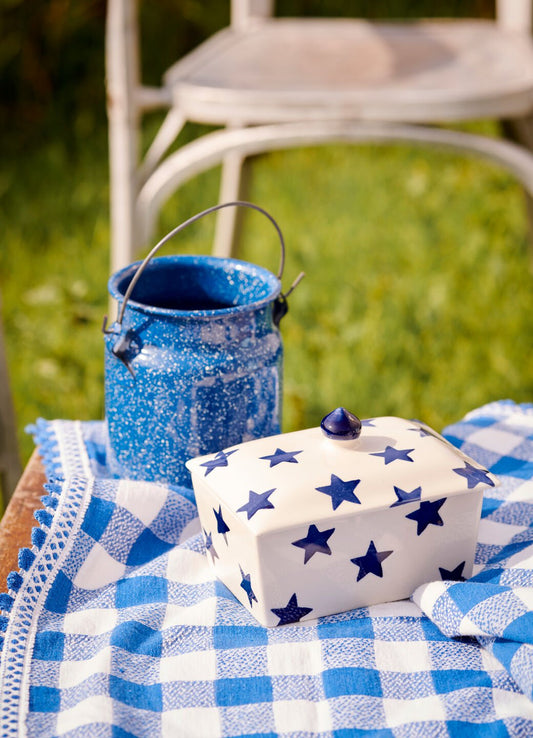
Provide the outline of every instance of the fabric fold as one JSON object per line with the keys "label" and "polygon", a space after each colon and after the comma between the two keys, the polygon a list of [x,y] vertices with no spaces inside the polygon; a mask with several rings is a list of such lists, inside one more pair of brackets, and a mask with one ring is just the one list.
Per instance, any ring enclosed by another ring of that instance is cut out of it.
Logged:
{"label": "fabric fold", "polygon": [[507,478],[502,499],[492,499],[490,494],[485,496],[480,527],[480,541],[488,541],[498,527],[498,544],[492,552],[478,545],[475,575],[465,581],[444,581],[425,584],[416,590],[412,599],[447,638],[473,637],[500,661],[528,697],[533,700],[533,491],[532,471],[533,439],[533,407],[529,405],[516,406],[508,402],[492,404],[467,415],[462,423],[447,430],[446,436],[459,447],[480,457],[490,457],[492,472],[497,467]]}

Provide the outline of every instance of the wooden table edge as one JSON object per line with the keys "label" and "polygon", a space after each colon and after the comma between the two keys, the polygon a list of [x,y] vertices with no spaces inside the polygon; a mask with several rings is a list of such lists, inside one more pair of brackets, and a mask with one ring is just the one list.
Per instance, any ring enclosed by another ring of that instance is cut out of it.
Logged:
{"label": "wooden table edge", "polygon": [[43,486],[47,480],[43,464],[39,452],[35,449],[26,466],[0,522],[0,592],[6,591],[6,576],[13,570],[18,570],[18,553],[21,547],[31,547],[31,531],[33,527],[38,525],[33,516],[34,511],[42,506],[40,499],[45,492]]}

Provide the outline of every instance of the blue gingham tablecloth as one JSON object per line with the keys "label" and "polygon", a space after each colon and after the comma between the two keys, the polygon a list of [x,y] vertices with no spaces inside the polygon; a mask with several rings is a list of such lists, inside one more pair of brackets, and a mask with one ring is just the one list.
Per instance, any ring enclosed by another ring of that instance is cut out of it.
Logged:
{"label": "blue gingham tablecloth", "polygon": [[113,479],[106,466],[105,430],[102,422],[39,421],[34,430],[50,479],[32,536],[33,548],[20,550],[19,570],[10,574],[5,593],[0,596],[0,626],[3,637],[0,671],[0,736],[181,736],[185,738],[223,736],[348,738],[354,736],[533,736],[533,407],[505,401],[483,406],[446,431],[447,438],[500,477],[502,485],[485,493],[474,577],[468,581],[441,581],[422,586],[410,600],[380,605],[302,623],[267,629],[260,626],[225,588],[212,578],[191,490]]}

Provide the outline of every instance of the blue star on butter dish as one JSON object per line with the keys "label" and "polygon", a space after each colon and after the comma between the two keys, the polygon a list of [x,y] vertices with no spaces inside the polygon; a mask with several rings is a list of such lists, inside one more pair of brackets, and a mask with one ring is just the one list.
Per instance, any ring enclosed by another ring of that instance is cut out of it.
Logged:
{"label": "blue star on butter dish", "polygon": [[272,612],[280,619],[278,625],[288,624],[298,622],[306,615],[312,611],[312,608],[299,606],[296,593],[293,593],[285,607],[277,608],[272,608]]}
{"label": "blue star on butter dish", "polygon": [[245,574],[242,568],[243,567],[239,567],[241,575],[241,582],[240,586],[244,591],[247,595],[250,607],[252,606],[253,602],[257,602],[257,598],[254,593],[252,587],[250,574]]}
{"label": "blue star on butter dish", "polygon": [[278,447],[273,454],[262,456],[261,459],[270,461],[270,468],[282,463],[298,463],[296,456],[303,452],[300,450],[290,452],[286,452],[279,448]]}
{"label": "blue star on butter dish", "polygon": [[377,452],[370,454],[373,456],[378,456],[383,457],[385,465],[389,464],[395,461],[400,460],[411,462],[414,460],[408,455],[414,451],[414,448],[404,449],[397,449],[392,446],[387,445],[383,452]]}
{"label": "blue star on butter dish", "polygon": [[417,535],[421,535],[429,525],[441,526],[445,524],[439,512],[447,499],[443,498],[435,501],[422,501],[419,508],[406,515],[406,517],[417,522]]}
{"label": "blue star on butter dish", "polygon": [[372,574],[381,578],[383,577],[383,571],[382,562],[390,556],[393,552],[392,550],[386,551],[378,551],[373,540],[371,540],[368,547],[367,551],[364,555],[353,558],[349,560],[354,564],[359,567],[357,582],[369,574]]}
{"label": "blue star on butter dish", "polygon": [[236,449],[232,450],[226,451],[221,451],[217,453],[214,457],[209,459],[201,464],[201,466],[206,468],[205,475],[206,476],[211,473],[214,469],[228,466],[228,460],[229,456],[236,452]]}
{"label": "blue star on butter dish", "polygon": [[223,536],[227,543],[226,535],[230,529],[224,519],[222,510],[222,506],[219,504],[218,512],[214,507],[213,510],[216,519],[217,527],[217,532]]}
{"label": "blue star on butter dish", "polygon": [[420,500],[422,491],[422,488],[419,486],[409,492],[402,489],[394,485],[394,491],[397,498],[395,502],[390,506],[393,507],[406,504],[410,502]]}
{"label": "blue star on butter dish", "polygon": [[275,508],[269,498],[275,490],[275,487],[262,493],[257,493],[251,490],[249,492],[249,501],[237,509],[237,512],[246,512],[248,520],[255,515],[259,510],[266,509],[272,509]]}
{"label": "blue star on butter dish", "polygon": [[304,549],[305,553],[304,558],[304,563],[305,565],[315,553],[321,553],[331,555],[331,550],[327,542],[335,530],[334,528],[328,529],[330,530],[319,531],[316,525],[313,524],[309,526],[307,534],[304,538],[292,542],[292,545]]}
{"label": "blue star on butter dish", "polygon": [[332,507],[334,511],[344,502],[348,502],[360,504],[360,500],[356,496],[353,491],[361,481],[359,479],[344,481],[335,474],[331,474],[330,484],[316,488],[318,491],[327,495],[331,498]]}
{"label": "blue star on butter dish", "polygon": [[487,470],[482,468],[476,467],[469,463],[465,462],[464,468],[457,468],[452,471],[462,476],[467,480],[468,488],[474,488],[476,485],[481,484],[491,486],[495,486]]}

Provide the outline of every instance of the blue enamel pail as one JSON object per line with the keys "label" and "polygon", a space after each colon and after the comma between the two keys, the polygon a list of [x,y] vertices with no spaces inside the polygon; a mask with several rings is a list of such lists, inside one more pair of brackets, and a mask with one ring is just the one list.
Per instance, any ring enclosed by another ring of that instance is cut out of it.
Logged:
{"label": "blue enamel pail", "polygon": [[[268,213],[255,205],[238,202],[215,206],[186,221],[168,234],[143,261],[119,270],[109,279],[109,292],[118,302],[118,317],[108,330],[105,326],[105,399],[111,469],[120,477],[190,486],[190,477],[184,463],[194,456],[215,452],[246,440],[280,433],[282,405],[282,342],[278,325],[287,308],[280,281],[284,260],[284,241],[278,226]],[[204,256],[168,256],[153,258],[156,251],[180,230],[209,212],[231,205],[243,205],[258,210],[268,217],[277,229],[282,248],[281,272],[276,276],[262,267],[235,259]]]}

